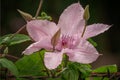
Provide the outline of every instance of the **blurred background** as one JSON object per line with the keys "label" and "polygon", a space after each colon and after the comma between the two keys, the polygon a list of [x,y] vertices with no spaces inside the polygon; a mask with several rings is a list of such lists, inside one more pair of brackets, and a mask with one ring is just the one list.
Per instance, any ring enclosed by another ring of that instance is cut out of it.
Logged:
{"label": "blurred background", "polygon": [[[92,62],[93,68],[103,65],[116,64],[119,66],[120,66],[120,19],[120,5],[117,5],[118,1],[110,0],[44,0],[41,10],[41,12],[43,11],[45,12],[53,18],[53,21],[58,22],[60,14],[64,11],[63,10],[71,4],[75,3],[79,1],[82,6],[84,7],[89,4],[90,8],[90,14],[91,16],[88,22],[88,24],[98,23],[102,23],[112,25],[112,26],[109,30],[104,33],[97,36],[93,38],[92,39],[97,42],[98,46],[96,47],[100,54],[104,54],[97,59],[93,64]],[[20,28],[27,23],[25,21],[17,11],[17,9],[27,12],[34,16],[38,7],[39,1],[40,0],[1,0],[1,14],[0,19],[1,17],[1,23],[0,28],[1,26],[0,36],[2,36],[6,34],[14,33]],[[10,54],[12,54],[16,56],[21,56],[21,52],[30,44],[28,43],[25,43],[21,44],[10,47]],[[27,34],[26,29],[22,30],[21,34]]]}

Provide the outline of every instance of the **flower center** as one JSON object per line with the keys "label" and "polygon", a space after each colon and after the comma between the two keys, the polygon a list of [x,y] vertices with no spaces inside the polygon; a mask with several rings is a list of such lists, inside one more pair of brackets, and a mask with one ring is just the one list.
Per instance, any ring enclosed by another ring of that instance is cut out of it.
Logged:
{"label": "flower center", "polygon": [[61,38],[61,47],[64,48],[74,48],[74,47],[76,44],[78,40],[77,40],[72,36],[67,35],[63,35]]}
{"label": "flower center", "polygon": [[58,43],[55,48],[56,50],[60,51],[64,48],[67,48],[72,49],[76,48],[76,47],[79,43],[80,39],[79,41],[80,37],[79,39],[78,35],[71,35],[73,36],[67,35],[61,35],[60,39],[59,39]]}
{"label": "flower center", "polygon": [[67,44],[68,43],[64,40],[62,40],[62,46],[66,46]]}

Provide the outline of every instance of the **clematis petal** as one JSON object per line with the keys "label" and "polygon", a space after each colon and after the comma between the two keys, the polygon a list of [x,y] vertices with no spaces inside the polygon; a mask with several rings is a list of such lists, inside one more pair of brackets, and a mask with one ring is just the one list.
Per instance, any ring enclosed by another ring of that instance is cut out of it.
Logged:
{"label": "clematis petal", "polygon": [[56,32],[58,29],[58,28],[55,23],[45,20],[33,20],[27,23],[27,29],[28,33],[31,37],[33,40],[38,41],[43,37],[50,36],[52,37]]}
{"label": "clematis petal", "polygon": [[51,70],[52,69],[58,68],[56,67],[60,65],[62,61],[62,57],[63,53],[59,52],[46,52],[45,55],[44,59],[45,65],[47,68]]}
{"label": "clematis petal", "polygon": [[58,26],[59,27],[61,28],[61,33],[64,34],[69,34],[67,33],[72,34],[71,31],[72,33],[75,28],[83,18],[84,9],[82,7],[79,3],[76,3],[69,6],[69,7],[64,10],[59,19]]}
{"label": "clematis petal", "polygon": [[47,50],[52,50],[52,47],[51,42],[49,38],[44,38],[39,41],[32,44],[26,49],[25,50],[24,52],[23,50],[23,54],[28,55],[29,55],[37,51],[38,51],[43,48]]}
{"label": "clematis petal", "polygon": [[98,57],[99,55],[96,49],[88,42],[84,40],[81,40],[81,41],[77,48],[75,49],[67,49],[63,52],[67,52],[65,53],[69,56],[69,60],[74,62],[85,63],[91,63],[95,61]]}
{"label": "clematis petal", "polygon": [[97,60],[95,59],[97,59],[99,55],[97,54],[86,52],[73,52],[75,53],[71,53],[69,56],[69,60],[73,62],[76,62],[86,64],[91,63],[95,61]]}
{"label": "clematis petal", "polygon": [[101,33],[102,33],[107,30],[111,27],[110,25],[102,24],[93,24],[88,26],[87,27],[85,33],[83,37],[86,39],[92,37],[93,37]]}

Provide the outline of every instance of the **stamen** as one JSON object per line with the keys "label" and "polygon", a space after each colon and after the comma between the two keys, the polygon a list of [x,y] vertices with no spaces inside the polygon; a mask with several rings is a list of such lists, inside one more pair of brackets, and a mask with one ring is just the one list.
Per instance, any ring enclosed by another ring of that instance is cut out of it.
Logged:
{"label": "stamen", "polygon": [[62,37],[62,47],[66,47],[67,43],[67,37],[68,36],[64,35]]}
{"label": "stamen", "polygon": [[69,48],[73,48],[76,44],[77,40],[76,42],[76,38],[75,40],[74,37],[69,35],[63,35],[61,39],[61,44],[63,48],[67,48],[65,47]]}

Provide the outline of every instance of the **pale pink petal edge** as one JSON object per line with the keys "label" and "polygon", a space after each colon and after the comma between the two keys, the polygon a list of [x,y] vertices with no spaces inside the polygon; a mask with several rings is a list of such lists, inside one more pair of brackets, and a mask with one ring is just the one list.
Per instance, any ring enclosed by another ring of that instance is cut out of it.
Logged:
{"label": "pale pink petal edge", "polygon": [[110,25],[109,25],[97,23],[98,24],[94,24],[87,26],[85,33],[83,37],[86,39],[91,38],[89,37],[93,37],[106,31],[112,26]]}
{"label": "pale pink petal edge", "polygon": [[27,47],[29,48],[25,49],[26,50],[22,52],[24,53],[22,54],[29,55],[33,53],[42,49],[51,50],[52,50],[53,46],[51,44],[51,40],[50,42],[49,38],[43,38],[43,39],[39,41],[34,43]]}

